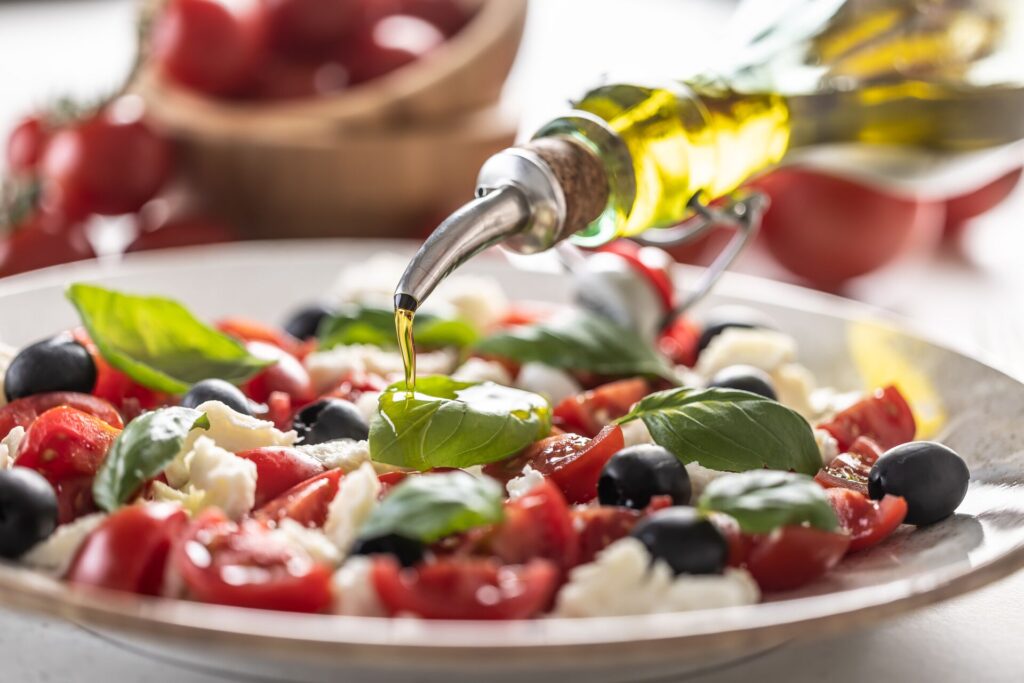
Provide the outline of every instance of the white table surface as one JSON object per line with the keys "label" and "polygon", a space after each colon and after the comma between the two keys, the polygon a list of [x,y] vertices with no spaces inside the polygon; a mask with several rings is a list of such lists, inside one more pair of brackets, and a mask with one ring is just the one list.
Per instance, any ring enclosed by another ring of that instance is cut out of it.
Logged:
{"label": "white table surface", "polygon": [[[841,638],[790,644],[756,658],[684,679],[709,683],[787,680],[793,683],[828,680],[840,683],[875,681],[983,682],[1016,683],[1024,680],[1024,577],[1023,573],[975,593]],[[670,0],[535,0],[523,53],[507,89],[509,103],[526,106],[525,121],[537,121],[603,71],[648,71],[649,64],[677,65],[714,43],[713,31],[702,29],[719,23],[729,2]],[[1024,208],[1024,191],[1019,191],[1011,201],[976,222],[962,251],[886,270],[853,284],[851,295],[903,313],[938,336],[965,348],[983,351],[1006,366],[1024,368],[1024,296],[1024,227],[1019,218]],[[133,3],[125,0],[34,1],[0,2],[0,132],[7,129],[19,113],[55,94],[89,95],[113,86],[131,58]],[[39,682],[215,683],[225,678],[149,661],[58,621],[0,611],[0,681]],[[612,35],[637,49],[602,50]],[[773,274],[771,267],[752,257],[744,269]]]}

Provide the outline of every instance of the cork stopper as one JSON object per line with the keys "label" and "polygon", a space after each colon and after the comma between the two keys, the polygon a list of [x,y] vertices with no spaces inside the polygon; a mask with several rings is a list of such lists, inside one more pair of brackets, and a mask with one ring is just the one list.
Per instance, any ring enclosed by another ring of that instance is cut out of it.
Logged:
{"label": "cork stopper", "polygon": [[536,139],[522,146],[542,159],[559,182],[566,201],[566,215],[558,240],[584,229],[604,211],[609,197],[609,183],[604,166],[599,157],[581,143],[563,137],[547,137]]}

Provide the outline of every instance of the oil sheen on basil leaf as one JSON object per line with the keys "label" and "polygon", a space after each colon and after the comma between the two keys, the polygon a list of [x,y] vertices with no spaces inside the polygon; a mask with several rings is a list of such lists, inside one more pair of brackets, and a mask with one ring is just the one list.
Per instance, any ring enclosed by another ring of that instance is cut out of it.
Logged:
{"label": "oil sheen on basil leaf", "polygon": [[[393,310],[362,306],[349,306],[341,309],[324,319],[318,328],[317,335],[321,349],[328,349],[343,345],[368,344],[384,348],[397,347]],[[475,328],[464,320],[442,318],[428,313],[417,313],[414,324],[414,333],[418,347],[431,348],[451,346],[462,348],[473,344],[479,336]]]}
{"label": "oil sheen on basil leaf", "polygon": [[532,393],[491,383],[460,382],[444,376],[417,377],[415,394],[408,393],[403,381],[392,385],[380,395],[378,410],[370,425],[369,446],[372,459],[379,462],[423,471],[438,467],[465,467],[504,460],[550,432],[550,406],[544,398]]}
{"label": "oil sheen on basil leaf", "polygon": [[821,457],[810,426],[799,414],[777,402],[749,392],[715,388],[707,389],[679,388],[654,393],[640,400],[628,414],[616,421],[621,424],[637,419],[642,420],[656,443],[671,451],[684,463],[695,462],[710,469],[733,472],[765,468],[779,470],[789,470],[812,475],[820,469]]}
{"label": "oil sheen on basil leaf", "polygon": [[168,393],[179,394],[186,392],[192,384],[208,378],[216,378],[236,383],[245,381],[272,362],[250,354],[242,343],[198,320],[180,303],[164,297],[131,295],[83,283],[70,285],[67,296],[77,310],[90,337],[105,360],[143,386]]}
{"label": "oil sheen on basil leaf", "polygon": [[563,314],[537,324],[518,326],[485,338],[475,346],[475,351],[520,362],[539,362],[552,367],[590,372],[613,377],[642,375],[659,376],[678,384],[678,380],[670,362],[631,330],[622,327],[605,317],[584,311]]}

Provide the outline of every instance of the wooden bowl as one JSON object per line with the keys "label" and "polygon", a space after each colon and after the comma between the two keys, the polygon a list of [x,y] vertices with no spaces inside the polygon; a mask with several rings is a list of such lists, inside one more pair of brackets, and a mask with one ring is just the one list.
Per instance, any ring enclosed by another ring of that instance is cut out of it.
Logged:
{"label": "wooden bowl", "polygon": [[275,132],[290,134],[301,132],[320,133],[349,128],[409,126],[442,120],[450,116],[491,106],[496,101],[516,55],[525,23],[527,0],[461,0],[476,14],[461,31],[422,59],[379,78],[332,96],[284,101],[237,101],[209,98],[169,82],[148,64],[142,66],[133,84],[133,90],[146,98],[150,114],[173,131],[186,136],[195,133],[243,138]]}

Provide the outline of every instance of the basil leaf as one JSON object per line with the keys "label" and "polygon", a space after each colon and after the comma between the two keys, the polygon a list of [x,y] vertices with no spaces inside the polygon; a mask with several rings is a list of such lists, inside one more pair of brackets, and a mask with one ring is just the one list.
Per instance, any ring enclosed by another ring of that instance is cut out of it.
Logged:
{"label": "basil leaf", "polygon": [[534,325],[519,326],[483,339],[474,348],[480,352],[521,362],[539,362],[552,367],[592,372],[608,376],[654,375],[668,379],[676,384],[678,380],[669,361],[631,330],[622,327],[605,317],[582,311],[578,311]]}
{"label": "basil leaf", "polygon": [[[370,307],[354,306],[342,309],[322,320],[317,333],[320,349],[329,349],[341,345],[368,344],[390,349],[397,346],[393,311]],[[414,320],[414,334],[418,346],[429,348],[451,346],[462,348],[473,344],[478,338],[477,329],[463,320],[445,319],[426,313],[419,313]]]}
{"label": "basil leaf", "polygon": [[111,513],[134,495],[145,482],[161,473],[174,459],[180,451],[187,435],[194,428],[209,429],[209,420],[204,413],[190,408],[180,407],[168,407],[145,413],[130,422],[112,444],[93,482],[93,497],[99,507]]}
{"label": "basil leaf", "polygon": [[757,470],[739,474],[724,476],[711,481],[700,498],[698,507],[701,512],[723,512],[735,518],[745,533],[766,533],[783,526],[807,523],[813,527],[827,531],[835,531],[838,526],[838,520],[823,488],[808,476],[787,472],[768,470]]}
{"label": "basil leaf", "polygon": [[369,449],[373,460],[397,466],[422,470],[438,467],[465,467],[502,460],[518,452],[535,441],[547,435],[550,429],[550,407],[544,398],[536,394],[491,383],[474,383],[460,382],[444,376],[417,378],[415,394],[409,394],[403,383],[393,384],[380,395],[377,413],[370,424]]}
{"label": "basil leaf", "polygon": [[360,531],[360,537],[371,538],[394,534],[426,543],[431,543],[449,535],[465,531],[475,527],[500,522],[503,516],[503,489],[497,481],[487,478],[479,478],[464,472],[451,472],[407,478],[393,488],[375,509]]}
{"label": "basil leaf", "polygon": [[181,303],[162,297],[135,296],[77,282],[68,289],[67,296],[79,312],[82,322],[104,359],[143,386],[176,395],[186,392],[192,384],[207,378],[217,378],[236,383],[244,381],[272,362],[251,355],[241,343],[199,321]]}
{"label": "basil leaf", "polygon": [[640,400],[628,414],[616,421],[620,424],[639,418],[643,421],[655,442],[673,452],[683,463],[696,462],[711,469],[736,472],[764,468],[795,471],[812,475],[817,473],[821,465],[820,455],[810,426],[799,414],[777,402],[749,392],[716,388],[708,389],[678,388],[655,393]]}

